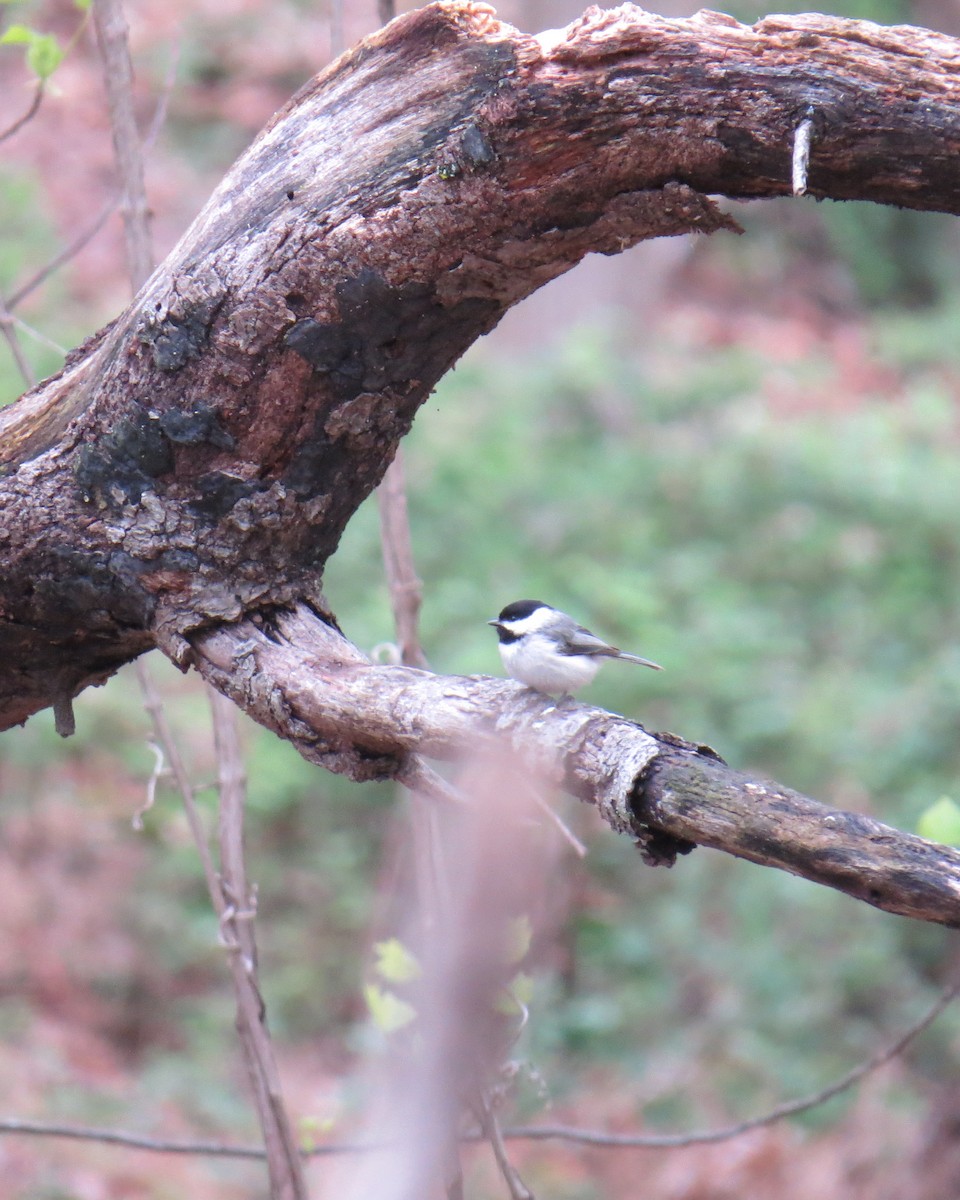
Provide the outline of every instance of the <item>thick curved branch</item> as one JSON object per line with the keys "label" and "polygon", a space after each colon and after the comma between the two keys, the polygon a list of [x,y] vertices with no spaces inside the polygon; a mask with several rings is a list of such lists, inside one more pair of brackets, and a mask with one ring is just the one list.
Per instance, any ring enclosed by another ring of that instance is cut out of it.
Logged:
{"label": "thick curved branch", "polygon": [[0,417],[0,729],[70,697],[154,644],[184,666],[198,632],[277,604],[322,603],[319,577],[349,518],[380,478],[420,405],[441,376],[510,306],[593,251],[612,254],[644,238],[734,227],[705,195],[756,197],[790,193],[795,130],[810,121],[808,192],[955,212],[960,210],[960,58],[956,41],[929,32],[817,17],[769,18],[750,28],[713,13],[673,22],[630,7],[590,11],[567,29],[532,38],[498,22],[486,5],[440,3],[402,16],[331,65],[287,104],[233,168],[192,227],[123,315],[71,356],[64,368]]}
{"label": "thick curved branch", "polygon": [[198,641],[197,668],[259,721],[293,742],[306,758],[355,779],[416,779],[420,756],[451,760],[475,753],[485,743],[506,744],[539,774],[596,807],[613,828],[636,838],[647,861],[669,862],[696,842],[830,886],[886,911],[955,927],[960,926],[960,852],[900,832],[868,817],[833,809],[774,783],[731,770],[705,747],[696,747],[669,735],[650,734],[635,722],[578,703],[554,707],[550,700],[507,679],[439,676],[411,668],[374,666],[334,628],[306,609],[275,613],[269,623],[248,621],[204,634]]}

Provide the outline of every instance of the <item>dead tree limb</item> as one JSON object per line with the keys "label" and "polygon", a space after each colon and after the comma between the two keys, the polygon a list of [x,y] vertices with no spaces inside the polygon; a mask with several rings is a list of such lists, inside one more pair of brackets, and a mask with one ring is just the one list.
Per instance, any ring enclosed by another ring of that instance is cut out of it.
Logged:
{"label": "dead tree limb", "polygon": [[[811,16],[766,18],[751,29],[711,12],[672,22],[631,7],[590,11],[567,29],[532,38],[500,23],[483,4],[441,3],[402,16],[331,65],[283,108],[225,178],[196,222],[122,315],[70,356],[63,370],[0,415],[0,729],[50,704],[65,712],[72,696],[154,645],[184,668],[194,661],[217,686],[316,760],[357,777],[405,777],[415,754],[445,754],[461,739],[500,725],[517,745],[560,758],[569,789],[596,802],[611,823],[644,839],[648,856],[663,857],[695,840],[806,875],[893,911],[957,925],[958,855],[724,770],[708,755],[594,710],[552,711],[507,681],[459,681],[359,664],[349,644],[312,646],[331,621],[321,590],[323,568],[350,517],[383,474],[421,403],[447,369],[515,303],[592,252],[613,254],[645,238],[736,227],[707,196],[772,197],[794,192],[960,213],[960,43],[928,31]],[[306,654],[316,658],[313,676],[297,670]],[[293,630],[283,612],[314,625]]]}
{"label": "dead tree limb", "polygon": [[305,601],[322,607],[320,575],[350,516],[380,478],[425,396],[471,342],[493,327],[510,306],[593,251],[612,254],[644,238],[734,227],[705,195],[777,196],[793,189],[793,138],[800,122],[811,121],[807,190],[813,194],[960,211],[960,51],[955,41],[929,32],[817,17],[769,18],[749,28],[712,13],[674,22],[631,8],[592,10],[566,30],[530,37],[500,23],[484,5],[446,2],[404,15],[332,64],[281,110],[223,181],[198,219],[122,315],[73,354],[61,372],[0,415],[0,728],[71,696],[154,644],[185,666],[197,631],[252,614],[261,606]]}
{"label": "dead tree limb", "polygon": [[960,852],[901,832],[865,816],[832,809],[780,785],[730,769],[713,752],[669,735],[650,733],[633,721],[579,703],[554,707],[549,699],[504,678],[440,676],[412,668],[373,665],[333,627],[306,609],[274,613],[268,622],[246,621],[209,632],[198,639],[197,666],[201,674],[262,723],[293,743],[307,759],[357,780],[393,778],[404,781],[420,756],[449,760],[475,754],[484,741],[505,744],[540,776],[596,807],[613,829],[635,837],[646,860],[666,864],[698,843],[829,886],[886,911],[955,927],[960,926]]}

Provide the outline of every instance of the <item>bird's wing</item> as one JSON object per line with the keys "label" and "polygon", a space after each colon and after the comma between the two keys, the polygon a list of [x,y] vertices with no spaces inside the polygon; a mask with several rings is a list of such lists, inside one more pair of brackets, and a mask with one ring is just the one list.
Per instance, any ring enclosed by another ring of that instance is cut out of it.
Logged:
{"label": "bird's wing", "polygon": [[565,655],[576,655],[606,657],[617,657],[621,652],[615,647],[611,646],[582,626],[578,626],[565,636],[559,652]]}

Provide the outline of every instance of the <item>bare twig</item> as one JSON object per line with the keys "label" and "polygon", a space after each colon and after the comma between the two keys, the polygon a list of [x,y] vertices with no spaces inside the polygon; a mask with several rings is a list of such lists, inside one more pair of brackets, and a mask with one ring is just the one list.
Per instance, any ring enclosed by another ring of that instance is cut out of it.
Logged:
{"label": "bare twig", "polygon": [[377,14],[381,25],[385,25],[395,17],[396,11],[395,0],[377,0]]}
{"label": "bare twig", "polygon": [[46,80],[41,78],[37,82],[32,100],[28,108],[23,115],[16,120],[6,129],[0,132],[0,144],[12,137],[36,115],[45,94],[45,86]]}
{"label": "bare twig", "polygon": [[406,493],[403,453],[401,447],[387,470],[377,492],[382,549],[401,660],[404,665],[428,668],[420,643],[418,621],[422,598],[422,583],[417,575],[413,559]]}
{"label": "bare twig", "polygon": [[[160,743],[164,746],[180,790],[229,958],[237,1009],[237,1026],[265,1142],[272,1197],[276,1200],[305,1200],[307,1193],[295,1137],[283,1104],[278,1072],[265,1021],[265,1009],[256,978],[256,950],[252,923],[253,898],[247,885],[243,854],[243,808],[245,782],[232,704],[209,687],[219,772],[221,875],[216,874],[190,781],[164,717],[162,706],[144,663],[137,670]],[[149,275],[152,264],[142,150],[133,112],[132,75],[126,23],[119,0],[94,0],[94,16],[105,72],[115,153],[124,201],[123,210],[128,267],[134,291]]]}
{"label": "bare twig", "polygon": [[534,802],[536,806],[554,826],[562,838],[571,848],[578,858],[585,858],[588,852],[587,846],[577,837],[566,823],[547,801],[540,797],[534,797]]}
{"label": "bare twig", "polygon": [[507,1186],[511,1200],[534,1200],[533,1195],[527,1187],[509,1158],[504,1143],[504,1138],[495,1113],[487,1095],[482,1092],[478,1097],[475,1110],[478,1121],[485,1137],[491,1146],[497,1166]]}
{"label": "bare twig", "polygon": [[166,768],[163,750],[152,740],[146,743],[155,755],[155,763],[147,783],[144,802],[136,809],[131,821],[133,829],[138,832],[143,829],[143,816],[154,807],[156,796],[156,790],[161,778],[171,772]]}
{"label": "bare twig", "polygon": [[32,386],[36,381],[36,377],[28,360],[25,355],[18,336],[15,319],[11,311],[12,304],[0,294],[0,331],[7,343],[17,368],[28,387]]}
{"label": "bare twig", "polygon": [[306,1198],[307,1192],[295,1135],[283,1102],[279,1075],[265,1020],[265,1006],[258,987],[256,946],[254,930],[255,898],[247,882],[244,854],[243,817],[246,783],[236,725],[236,708],[212,688],[208,688],[216,745],[220,802],[219,834],[221,873],[219,893],[224,905],[218,907],[222,934],[229,951],[237,1001],[237,1027],[255,1097],[266,1146],[272,1198]]}
{"label": "bare twig", "polygon": [[166,717],[162,699],[153,681],[148,665],[141,659],[133,665],[144,700],[144,708],[151,721],[157,746],[162,749],[169,764],[169,769],[183,801],[192,837],[199,853],[208,891],[222,902],[217,871],[209,848],[207,834],[200,814],[195,802],[195,789]]}
{"label": "bare twig", "polygon": [[10,309],[14,308],[61,266],[77,255],[96,235],[103,227],[120,202],[121,194],[119,190],[105,205],[91,224],[11,295],[8,301]]}
{"label": "bare twig", "polygon": [[921,1033],[925,1031],[960,994],[960,979],[943,990],[928,1010],[893,1041],[853,1068],[831,1084],[810,1095],[780,1104],[764,1114],[715,1130],[682,1134],[644,1135],[617,1134],[559,1126],[516,1127],[504,1132],[504,1137],[532,1140],[554,1139],[609,1148],[640,1148],[665,1149],[726,1141],[818,1107],[853,1087],[863,1079],[901,1054]]}
{"label": "bare twig", "polygon": [[330,6],[330,35],[331,57],[336,59],[343,51],[345,46],[344,23],[344,0],[329,0]]}
{"label": "bare twig", "polygon": [[137,672],[157,741],[166,755],[181,796],[228,955],[238,1014],[237,1024],[253,1088],[266,1146],[265,1156],[271,1179],[271,1196],[278,1200],[305,1200],[306,1190],[295,1140],[282,1105],[278,1074],[264,1022],[264,1006],[256,980],[255,953],[251,920],[252,907],[242,862],[242,824],[243,774],[231,721],[232,707],[224,698],[217,698],[214,719],[221,797],[220,837],[223,875],[216,871],[189,775],[169,726],[162,703],[145,663],[137,662]]}
{"label": "bare twig", "polygon": [[124,224],[128,270],[136,291],[149,275],[153,264],[148,225],[149,211],[147,207],[141,142],[137,129],[133,103],[133,75],[128,42],[128,29],[120,0],[93,0],[93,13],[98,43],[104,64],[114,148],[123,196],[122,212]]}
{"label": "bare twig", "polygon": [[[122,200],[123,192],[119,188],[88,226],[13,293],[8,299],[8,306],[11,311],[57,270],[76,256],[98,234]],[[165,122],[175,82],[179,55],[179,44],[174,47],[162,90],[156,104],[151,122],[143,141],[143,150],[150,150]]]}
{"label": "bare twig", "polygon": [[[87,1127],[9,1118],[0,1119],[0,1134],[21,1135],[97,1142],[156,1153],[167,1154],[247,1159],[262,1161],[267,1155],[262,1145],[227,1144],[213,1141],[164,1139],[152,1137],[122,1130]],[[304,1157],[324,1157],[344,1154],[367,1153],[376,1148],[368,1141],[345,1141],[315,1146],[305,1153]]]}
{"label": "bare twig", "polygon": [[68,352],[66,348],[35,327],[29,324],[18,316],[11,313],[12,323],[16,330],[37,342],[41,343],[61,356],[65,357]]}
{"label": "bare twig", "polygon": [[[941,1014],[960,994],[960,980],[945,988],[923,1015],[886,1046],[831,1084],[811,1095],[781,1104],[760,1116],[719,1129],[681,1134],[631,1135],[559,1125],[509,1127],[502,1130],[503,1140],[532,1141],[554,1140],[613,1149],[620,1148],[666,1149],[731,1140],[746,1133],[813,1109],[848,1090],[904,1052]],[[122,1130],[84,1127],[5,1118],[0,1120],[0,1134],[17,1134],[96,1141],[160,1153],[263,1159],[266,1151],[259,1147],[199,1141],[182,1141],[153,1138]],[[304,1152],[305,1157],[371,1152],[383,1146],[366,1140],[347,1140],[322,1144]],[[476,1142],[487,1139],[483,1132],[476,1130],[462,1135],[463,1142]]]}

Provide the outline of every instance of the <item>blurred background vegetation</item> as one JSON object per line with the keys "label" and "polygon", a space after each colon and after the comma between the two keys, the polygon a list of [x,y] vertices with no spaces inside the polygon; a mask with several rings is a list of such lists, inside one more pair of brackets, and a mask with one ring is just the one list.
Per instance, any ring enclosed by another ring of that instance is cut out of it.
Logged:
{"label": "blurred background vegetation", "polygon": [[[438,672],[501,673],[494,638],[483,622],[510,599],[538,595],[668,668],[662,675],[609,666],[586,698],[716,748],[730,763],[909,830],[941,795],[960,795],[959,233],[954,218],[809,201],[729,205],[747,234],[642,246],[616,260],[591,260],[519,308],[440,385],[405,444],[414,550],[425,593],[422,640]],[[670,872],[649,869],[587,809],[570,803],[563,813],[591,850],[555,880],[564,927],[541,957],[515,1112],[623,1128],[689,1128],[721,1124],[828,1083],[920,1013],[957,963],[952,934],[886,915],[797,879],[699,849]],[[183,1134],[254,1136],[232,1034],[232,1003],[212,917],[180,807],[164,789],[141,835],[129,828],[154,763],[135,683],[127,672],[77,702],[78,736],[61,743],[48,712],[1,736],[0,1056],[11,1113]],[[361,787],[321,774],[266,732],[247,724],[250,872],[259,884],[262,978],[294,1109],[309,1129],[347,1129],[358,1100],[350,1072],[371,1040],[361,995],[388,851],[403,854],[402,801],[391,788]],[[734,1161],[710,1150],[675,1153],[687,1173],[673,1177],[662,1156],[528,1149],[529,1182],[556,1200],[635,1195],[638,1163],[654,1197],[799,1196],[827,1178],[842,1196],[944,1198],[945,1128],[960,1116],[956,1081],[960,1015],[949,1013],[871,1086],[747,1144]],[[330,54],[330,13],[306,2],[143,5],[129,15],[146,120],[179,44],[179,76],[149,169],[159,255],[165,253],[230,161],[288,94]],[[0,291],[7,297],[81,230],[111,193],[110,142],[90,37],[82,37],[54,77],[58,86],[0,164]],[[129,1151],[4,1142],[0,1150],[11,1197],[173,1196],[192,1186],[208,1197],[257,1195],[257,1169],[187,1161],[156,1172]],[[96,240],[17,310],[49,343],[19,332],[38,377],[126,302],[118,218]],[[327,573],[328,594],[348,636],[369,649],[392,635],[373,502],[356,514]],[[196,685],[151,656],[196,779],[214,777],[205,697]],[[960,33],[960,5],[863,0],[830,10],[885,22],[914,21]],[[69,38],[80,17],[68,3],[11,5],[10,16]],[[518,2],[500,14],[531,31],[573,18],[576,6]],[[18,112],[31,95],[17,47],[0,47],[0,89]],[[11,355],[0,352],[0,396],[12,401],[25,387]],[[374,14],[352,2],[341,14],[349,38],[373,27]],[[764,9],[739,3],[728,10],[749,21]],[[696,6],[656,6],[678,16]]]}

